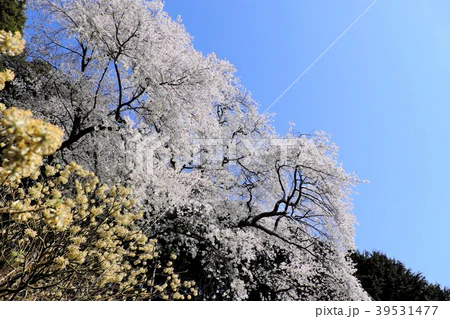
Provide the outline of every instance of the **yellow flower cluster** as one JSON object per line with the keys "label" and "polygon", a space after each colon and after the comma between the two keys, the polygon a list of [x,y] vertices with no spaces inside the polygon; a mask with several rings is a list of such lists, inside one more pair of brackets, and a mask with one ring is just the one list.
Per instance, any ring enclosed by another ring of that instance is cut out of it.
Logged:
{"label": "yellow flower cluster", "polygon": [[17,31],[13,34],[12,32],[8,31],[0,30],[0,54],[2,54],[10,56],[15,56],[20,54],[23,52],[25,45],[25,41],[22,37],[21,33]]}
{"label": "yellow flower cluster", "polygon": [[42,164],[43,156],[52,154],[59,148],[62,142],[63,135],[63,131],[58,127],[38,119],[31,118],[32,113],[28,110],[24,110],[13,107],[2,111],[0,115],[0,146],[3,150],[1,156],[2,161],[0,171],[0,176],[1,180],[7,179],[11,181],[16,181],[22,178],[31,176],[33,173],[35,177],[39,170],[38,169]]}
{"label": "yellow flower cluster", "polygon": [[72,214],[70,206],[63,202],[63,203],[58,204],[53,208],[47,208],[43,210],[43,215],[48,225],[55,228],[59,230],[63,230],[67,228],[71,224],[72,220]]}
{"label": "yellow flower cluster", "polygon": [[12,216],[12,220],[13,219],[20,222],[26,222],[32,217],[32,213],[34,210],[34,206],[31,205],[29,199],[26,199],[22,201],[21,200],[17,200],[12,202],[10,202],[9,208],[9,212]]}
{"label": "yellow flower cluster", "polygon": [[[174,273],[173,263],[172,260],[176,260],[177,255],[173,253],[169,256],[171,260],[167,262],[166,266],[162,272],[167,275],[165,281],[162,285],[155,285],[154,288],[159,294],[159,297],[164,300],[169,300],[171,296],[171,298],[175,300],[191,300],[193,296],[197,296],[199,292],[195,288],[195,281],[187,281],[181,282],[178,274]],[[180,293],[181,290],[188,291],[185,293]]]}
{"label": "yellow flower cluster", "polygon": [[0,72],[0,90],[3,90],[7,81],[11,81],[14,79],[15,75],[13,71],[8,69],[5,70]]}

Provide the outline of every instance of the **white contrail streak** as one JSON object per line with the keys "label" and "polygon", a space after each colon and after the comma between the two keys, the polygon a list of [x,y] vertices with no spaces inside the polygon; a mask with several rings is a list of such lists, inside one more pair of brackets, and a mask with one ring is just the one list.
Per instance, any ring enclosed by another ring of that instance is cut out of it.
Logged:
{"label": "white contrail streak", "polygon": [[368,11],[378,0],[376,0],[355,20],[332,44],[315,60],[315,61],[311,63],[305,71],[287,88],[270,106],[262,113],[260,117],[264,115],[274,104],[278,102],[278,101],[299,79],[303,77],[303,76],[322,56],[326,54],[329,49],[343,36],[344,36],[347,31],[356,23],[360,20],[360,18],[364,16]]}

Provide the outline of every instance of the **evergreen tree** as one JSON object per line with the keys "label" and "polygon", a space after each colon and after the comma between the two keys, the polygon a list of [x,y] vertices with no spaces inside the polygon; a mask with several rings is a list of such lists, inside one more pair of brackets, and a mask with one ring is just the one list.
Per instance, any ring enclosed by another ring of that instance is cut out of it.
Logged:
{"label": "evergreen tree", "polygon": [[23,33],[24,28],[26,20],[25,12],[26,0],[0,0],[0,30],[5,30],[13,32],[18,31]]}
{"label": "evergreen tree", "polygon": [[388,257],[381,252],[376,251],[370,252],[365,251],[361,252],[357,251],[350,256],[355,263],[357,270],[355,274],[360,281],[363,287],[375,301],[425,301],[450,300],[450,290],[447,288],[441,288],[439,284],[430,284],[420,272],[416,273],[409,269],[401,262]]}

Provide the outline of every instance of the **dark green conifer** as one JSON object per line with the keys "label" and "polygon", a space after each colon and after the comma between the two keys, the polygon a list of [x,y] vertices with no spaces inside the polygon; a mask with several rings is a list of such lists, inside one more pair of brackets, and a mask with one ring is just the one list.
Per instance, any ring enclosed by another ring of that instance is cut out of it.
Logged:
{"label": "dark green conifer", "polygon": [[0,0],[0,30],[5,30],[14,32],[17,31],[23,33],[26,21],[25,8],[26,4],[26,0]]}
{"label": "dark green conifer", "polygon": [[441,288],[440,284],[430,284],[420,272],[416,273],[409,269],[401,262],[388,257],[383,253],[377,251],[369,252],[361,252],[356,251],[350,256],[355,263],[357,270],[355,275],[360,281],[363,287],[375,301],[450,301],[450,289],[445,287]]}

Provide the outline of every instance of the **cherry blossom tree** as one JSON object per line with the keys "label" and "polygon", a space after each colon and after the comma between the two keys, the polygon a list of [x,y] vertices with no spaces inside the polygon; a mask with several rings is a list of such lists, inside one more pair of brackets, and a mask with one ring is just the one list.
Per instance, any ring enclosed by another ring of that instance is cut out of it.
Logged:
{"label": "cherry blossom tree", "polygon": [[369,298],[353,274],[353,265],[346,259],[347,251],[354,249],[354,217],[352,213],[351,196],[353,188],[359,181],[355,175],[347,173],[337,161],[337,148],[323,132],[311,136],[297,135],[290,131],[284,136],[278,135],[270,124],[270,116],[259,113],[257,104],[235,76],[235,69],[228,61],[220,59],[214,54],[204,55],[193,48],[192,38],[185,30],[180,18],[173,21],[163,9],[163,1],[127,0],[34,0],[29,4],[36,13],[30,45],[32,57],[45,61],[53,69],[41,77],[43,97],[34,99],[34,112],[64,128],[65,139],[54,161],[75,160],[92,170],[104,181],[118,180],[131,186],[147,216],[140,226],[146,234],[180,256],[174,263],[199,285],[199,293],[203,299],[336,300],[365,300]]}

